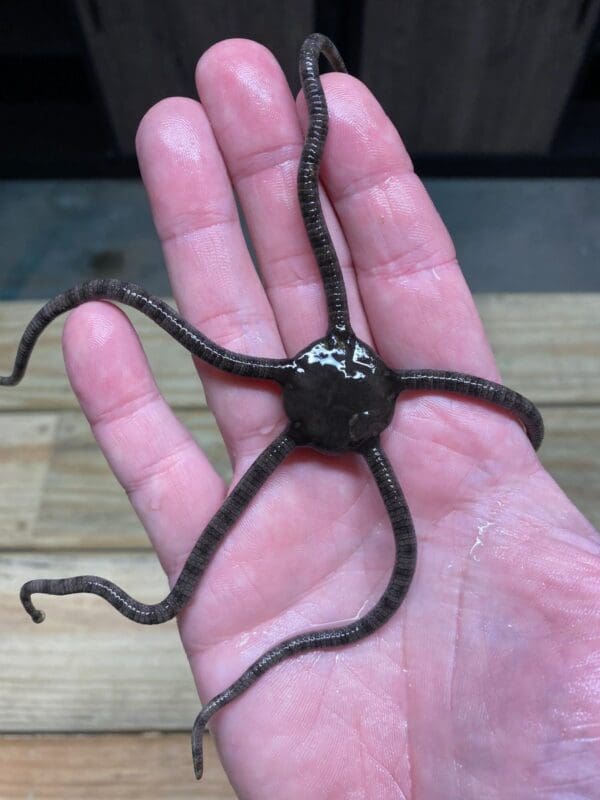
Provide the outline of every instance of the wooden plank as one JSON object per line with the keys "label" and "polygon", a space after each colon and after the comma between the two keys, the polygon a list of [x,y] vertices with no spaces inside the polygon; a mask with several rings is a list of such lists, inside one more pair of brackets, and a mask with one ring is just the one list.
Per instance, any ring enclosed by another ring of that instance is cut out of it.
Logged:
{"label": "wooden plank", "polygon": [[587,404],[600,402],[600,294],[483,294],[475,298],[505,383],[521,392],[540,405],[551,403]]}
{"label": "wooden plank", "polygon": [[[540,403],[600,403],[600,294],[534,294],[481,294],[476,300],[506,383]],[[42,336],[33,354],[28,374],[19,386],[0,392],[0,410],[52,410],[76,408],[77,404],[64,373],[60,344],[61,323],[57,320]],[[198,408],[206,404],[188,354],[155,325],[138,313],[130,310],[130,315],[139,333],[159,383],[169,403],[177,408]],[[0,303],[0,368],[4,374],[12,364],[18,342],[24,327],[41,304],[27,301]]]}
{"label": "wooden plank", "polygon": [[600,402],[600,294],[485,294],[476,296],[477,305],[493,348],[504,382],[540,404],[587,404]]}
{"label": "wooden plank", "polygon": [[547,441],[542,445],[541,458],[543,464],[571,500],[600,532],[600,405],[587,408],[551,408],[543,409],[547,433]]}
{"label": "wooden plank", "polygon": [[101,4],[93,0],[76,0],[75,4],[100,88],[121,154],[134,153],[134,138],[139,121],[148,108],[162,98],[174,95],[197,96],[194,85],[194,72],[197,61],[205,50],[219,40],[239,36],[256,40],[273,50],[288,76],[297,85],[297,56],[302,39],[312,30],[312,0],[300,0],[286,4],[284,14],[279,0],[254,0],[244,3],[224,3],[219,0],[205,0],[200,4],[182,0],[172,0],[167,4],[154,0],[118,0]]}
{"label": "wooden plank", "polygon": [[[85,422],[77,412],[56,413],[0,413],[0,549],[55,550],[80,550],[149,549],[148,540],[121,487],[113,477]],[[596,526],[600,529],[600,507],[597,500],[600,489],[600,404],[592,407],[543,407],[547,433],[541,452],[542,461],[571,499]],[[195,412],[180,412],[179,416],[192,432],[222,476],[230,479],[229,461],[216,425],[207,411]]]}
{"label": "wooden plank", "polygon": [[391,0],[376,0],[365,4],[361,76],[398,126],[410,152],[417,154],[446,153],[544,153],[548,152],[598,17],[599,0],[551,0],[527,4],[517,0],[500,3],[484,3],[479,0],[424,0],[400,4]]}
{"label": "wooden plank", "polygon": [[[147,537],[122,488],[112,474],[92,435],[87,423],[79,412],[0,413],[0,548],[41,550],[52,549],[125,549],[149,547]],[[179,417],[188,427],[221,475],[228,480],[231,475],[230,463],[214,419],[207,410],[195,412],[180,412]]]}
{"label": "wooden plank", "polygon": [[192,772],[189,739],[188,734],[169,734],[151,733],[139,735],[115,734],[108,735],[0,736],[0,797],[6,800],[29,800],[33,798],[48,800],[105,800],[110,797],[122,800],[186,800],[235,800],[236,796],[223,770],[212,738],[206,735],[204,743],[204,775],[199,785]]}
{"label": "wooden plank", "polygon": [[183,731],[191,728],[199,702],[187,661],[180,643],[175,620],[160,626],[135,626],[99,598],[84,595],[42,598],[47,617],[43,625],[34,626],[19,604],[18,593],[23,582],[34,577],[82,574],[99,574],[113,579],[142,601],[155,602],[168,592],[167,582],[154,555],[150,553],[120,554],[19,554],[3,554],[0,560],[0,629],[3,633],[0,651],[0,731],[14,733],[172,730]]}

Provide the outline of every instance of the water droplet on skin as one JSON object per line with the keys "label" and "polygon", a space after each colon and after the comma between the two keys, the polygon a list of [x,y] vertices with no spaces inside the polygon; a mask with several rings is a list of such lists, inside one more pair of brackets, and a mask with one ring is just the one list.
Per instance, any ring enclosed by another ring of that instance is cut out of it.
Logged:
{"label": "water droplet on skin", "polygon": [[475,561],[479,561],[479,557],[476,555],[476,551],[484,545],[484,536],[487,530],[494,523],[490,522],[486,522],[477,526],[477,534],[476,539],[469,552],[469,556]]}

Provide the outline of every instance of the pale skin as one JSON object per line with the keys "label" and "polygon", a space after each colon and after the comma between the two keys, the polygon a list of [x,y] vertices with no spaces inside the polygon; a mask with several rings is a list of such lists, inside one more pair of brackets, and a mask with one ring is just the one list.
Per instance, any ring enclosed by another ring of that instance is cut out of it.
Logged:
{"label": "pale skin", "polygon": [[[240,798],[404,798],[408,800],[598,798],[600,787],[600,536],[545,472],[519,424],[507,414],[473,400],[431,393],[400,396],[393,422],[381,438],[413,513],[419,549],[416,575],[402,607],[384,627],[357,644],[334,651],[303,654],[274,668],[210,722],[226,770]],[[214,46],[200,60],[195,76],[201,101],[171,97],[152,108],[142,120],[137,137],[138,157],[177,303],[184,316],[217,343],[237,352],[278,358],[293,355],[326,331],[326,312],[322,286],[297,205],[296,176],[306,114],[302,97],[295,102],[274,56],[256,43],[231,39]],[[311,450],[298,450],[275,472],[226,539],[180,620],[180,631],[201,696],[206,701],[230,684],[268,647],[294,633],[355,618],[381,595],[394,557],[389,521],[365,464],[356,456],[320,456]],[[397,132],[367,88],[352,76],[334,73],[323,77],[331,121],[321,173],[325,215],[343,267],[353,327],[394,368],[437,368],[501,379],[449,237],[417,176]],[[106,303],[90,303],[69,314],[63,346],[70,378],[99,443],[148,532],[171,583],[200,532],[220,505],[228,489],[159,393],[135,332],[119,309]],[[236,379],[201,365],[200,375],[232,461],[235,482],[286,423],[279,392],[272,384]],[[233,188],[244,207],[263,279],[257,277],[237,218]]]}

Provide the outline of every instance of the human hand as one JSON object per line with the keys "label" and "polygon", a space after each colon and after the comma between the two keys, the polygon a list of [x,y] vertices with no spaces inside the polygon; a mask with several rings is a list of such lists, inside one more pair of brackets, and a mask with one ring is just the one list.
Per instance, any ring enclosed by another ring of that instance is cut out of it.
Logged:
{"label": "human hand", "polygon": [[[520,426],[507,414],[468,399],[430,394],[402,396],[382,443],[395,467],[415,520],[419,549],[416,577],[400,610],[382,629],[356,645],[330,652],[309,653],[282,663],[213,719],[224,766],[241,797],[521,798],[599,794],[600,650],[594,624],[600,609],[600,539],[540,466]],[[296,203],[296,171],[302,140],[303,101],[296,106],[273,56],[252,42],[228,41],[211,48],[200,61],[196,77],[202,102],[172,98],[157,105],[143,118],[138,137],[139,158],[177,302],[185,318],[221,345],[244,353],[280,357],[292,355],[325,332],[326,316],[322,287]],[[204,700],[226,687],[264,650],[290,634],[357,617],[380,596],[394,558],[389,522],[372,478],[358,456],[327,457],[305,450],[295,452],[261,490],[218,553],[180,621],[183,642]],[[395,130],[364,86],[348,75],[324,77],[331,122],[321,174],[327,197],[326,216],[344,271],[354,329],[393,367],[454,369],[497,380],[494,362],[447,233],[411,167]],[[71,379],[99,442],[147,529],[172,583],[202,528],[224,500],[226,487],[159,395],[135,335],[121,312],[106,304],[90,304],[73,311],[65,330],[65,350]],[[223,433],[237,480],[286,423],[279,394],[271,385],[237,380],[200,365],[207,398]],[[260,264],[263,283],[256,276],[237,218],[231,183],[241,199]]]}

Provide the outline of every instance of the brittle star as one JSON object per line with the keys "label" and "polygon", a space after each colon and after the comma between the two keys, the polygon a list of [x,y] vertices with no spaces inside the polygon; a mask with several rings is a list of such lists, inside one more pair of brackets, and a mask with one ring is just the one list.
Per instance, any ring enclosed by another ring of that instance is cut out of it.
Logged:
{"label": "brittle star", "polygon": [[390,520],[395,543],[395,558],[389,582],[378,602],[367,613],[348,624],[297,634],[266,651],[233,684],[204,705],[193,726],[192,749],[196,777],[202,776],[202,733],[213,714],[245,692],[262,674],[285,659],[309,650],[335,648],[361,640],[382,626],[400,606],[410,586],[416,563],[416,538],[409,508],[379,438],[391,421],[398,395],[404,391],[449,392],[486,401],[512,413],[522,424],[531,443],[537,450],[543,438],[543,421],[533,402],[498,383],[463,373],[432,370],[394,370],[387,366],[372,348],[356,337],[352,328],[340,265],[322,212],[318,181],[320,163],[328,128],[327,106],[319,75],[319,58],[322,53],[336,71],[347,71],[332,41],[316,33],[307,38],[300,51],[300,76],[308,108],[309,124],[298,168],[298,194],[300,210],[323,283],[328,315],[327,333],[290,359],[255,358],[226,350],[204,336],[164,302],[129,282],[103,279],[83,283],[49,301],[28,324],[20,343],[11,376],[0,377],[0,386],[14,386],[21,380],[35,343],[46,326],[59,315],[90,300],[112,300],[139,310],[160,326],[193,355],[221,371],[248,378],[273,381],[281,386],[289,426],[256,459],[198,538],[174,586],[165,599],[153,605],[141,603],[110,581],[96,576],[31,580],[21,588],[21,603],[34,622],[42,622],[45,614],[34,606],[30,597],[37,592],[53,595],[89,593],[101,596],[125,617],[142,624],[158,624],[173,618],[186,606],[215,551],[268,478],[296,447],[311,447],[322,452],[336,454],[352,452],[362,456],[371,471]]}

